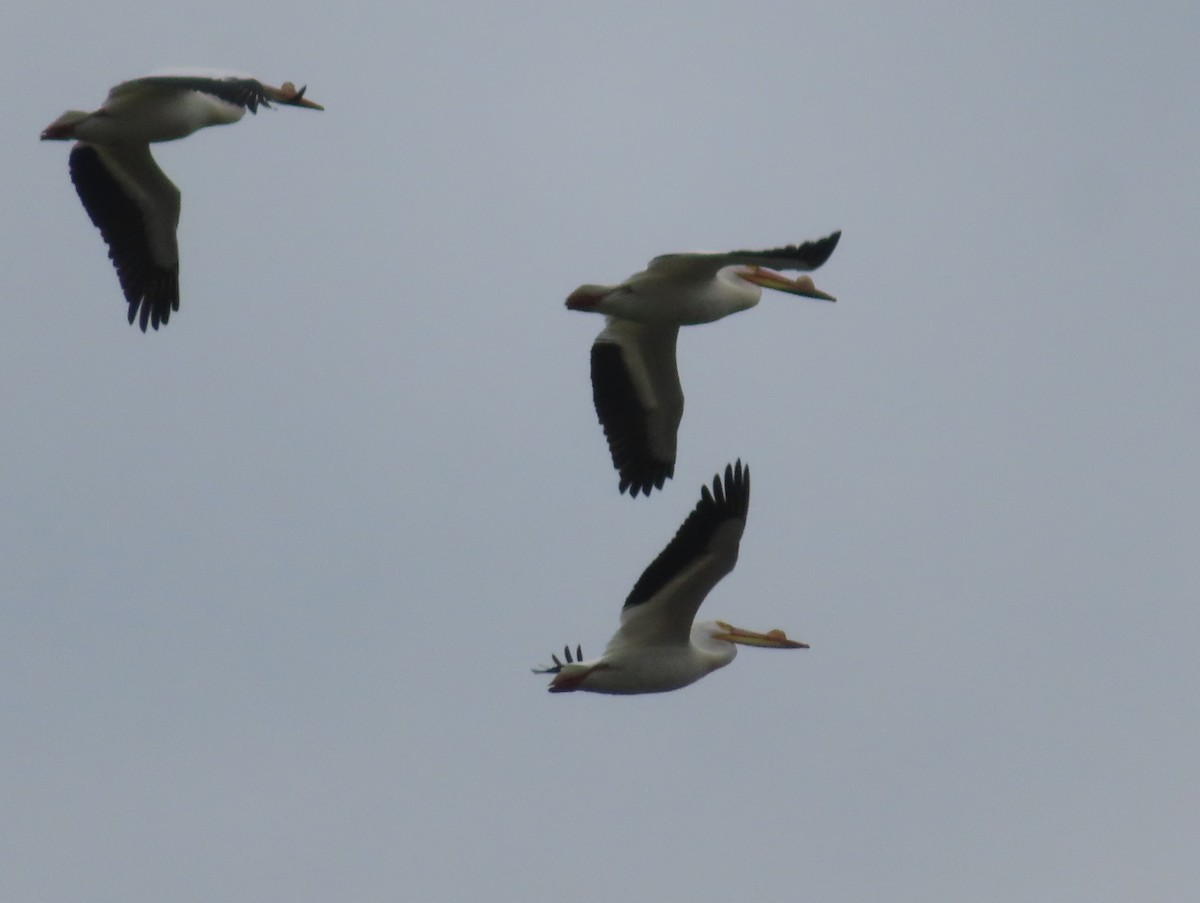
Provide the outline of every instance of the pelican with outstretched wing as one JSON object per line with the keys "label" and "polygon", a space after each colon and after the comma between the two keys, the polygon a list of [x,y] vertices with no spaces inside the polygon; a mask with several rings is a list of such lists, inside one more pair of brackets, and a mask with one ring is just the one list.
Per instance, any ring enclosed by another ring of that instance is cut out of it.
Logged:
{"label": "pelican with outstretched wing", "polygon": [[750,470],[739,461],[714,478],[711,491],[703,486],[699,502],[670,542],[639,578],[623,607],[620,627],[599,659],[584,660],[578,645],[574,657],[569,647],[564,648],[565,662],[553,656],[554,665],[534,672],[553,674],[550,692],[586,691],[610,694],[636,694],[668,691],[684,687],[733,661],[739,644],[770,648],[808,648],[807,644],[788,639],[781,629],[760,633],[734,627],[723,621],[694,621],[699,608],[710,591],[735,565],[747,517],[750,488]]}
{"label": "pelican with outstretched wing", "polygon": [[205,127],[236,122],[246,113],[275,103],[318,110],[324,108],[304,97],[305,89],[286,82],[278,89],[246,76],[209,70],[191,70],[157,74],[120,83],[111,89],[103,105],[93,112],[67,111],[42,131],[41,140],[76,140],[69,157],[70,175],[85,209],[106,242],[126,300],[130,324],[137,320],[143,332],[167,323],[172,312],[179,309],[177,225],[180,211],[180,192],[153,160],[149,144],[179,139]]}
{"label": "pelican with outstretched wing", "polygon": [[778,270],[808,271],[820,267],[834,251],[841,235],[840,231],[819,240],[772,250],[669,254],[654,258],[647,268],[615,286],[583,285],[566,298],[567,309],[606,314],[606,327],[596,338],[591,349],[591,375],[595,408],[608,441],[621,492],[648,494],[674,475],[678,429],[685,403],[676,363],[676,342],[680,326],[708,323],[757,305],[764,287],[804,297],[834,302],[835,297],[817,289],[808,275],[790,279]]}

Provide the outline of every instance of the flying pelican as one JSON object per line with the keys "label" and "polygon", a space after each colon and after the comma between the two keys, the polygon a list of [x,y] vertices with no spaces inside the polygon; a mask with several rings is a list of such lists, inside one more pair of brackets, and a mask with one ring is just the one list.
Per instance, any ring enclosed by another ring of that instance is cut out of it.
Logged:
{"label": "flying pelican", "polygon": [[573,660],[569,646],[564,649],[566,663],[553,656],[554,665],[533,670],[540,674],[554,674],[549,692],[587,691],[610,694],[637,694],[669,691],[685,686],[734,661],[737,644],[774,648],[808,648],[807,644],[789,640],[781,629],[762,634],[737,628],[722,621],[693,621],[707,594],[735,565],[748,510],[750,486],[749,469],[739,461],[725,468],[723,485],[719,473],[713,480],[712,491],[703,486],[700,500],[671,541],[642,574],[624,604],[620,627],[599,659],[584,661],[579,646]]}
{"label": "flying pelican", "polygon": [[177,227],[180,209],[180,192],[155,163],[148,144],[182,138],[206,126],[234,123],[242,118],[246,109],[255,114],[259,106],[270,107],[271,102],[322,110],[289,81],[277,89],[245,76],[208,70],[156,74],[120,83],[111,89],[103,105],[96,112],[67,111],[42,131],[41,140],[76,140],[69,157],[70,175],[85,209],[107,244],[128,306],[128,321],[139,319],[141,331],[167,323],[171,312],[179,310]]}
{"label": "flying pelican", "polygon": [[830,302],[836,298],[817,289],[807,275],[792,280],[775,270],[815,270],[829,258],[840,239],[840,231],[818,240],[771,250],[671,254],[655,257],[645,269],[615,286],[583,285],[566,298],[567,309],[607,314],[606,326],[591,346],[591,370],[594,404],[609,445],[613,463],[619,474],[619,491],[647,495],[674,474],[678,430],[684,404],[676,363],[676,343],[679,326],[708,323],[757,305],[763,287]]}

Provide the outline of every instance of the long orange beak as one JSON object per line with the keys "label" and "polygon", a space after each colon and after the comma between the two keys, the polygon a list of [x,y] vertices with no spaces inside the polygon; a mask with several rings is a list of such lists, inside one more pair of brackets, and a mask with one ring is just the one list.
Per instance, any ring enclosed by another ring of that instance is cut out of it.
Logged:
{"label": "long orange beak", "polygon": [[265,90],[273,101],[281,104],[298,106],[323,111],[324,107],[304,97],[306,86],[297,89],[292,82],[288,81],[279,88],[264,86]]}
{"label": "long orange beak", "polygon": [[712,634],[715,638],[742,645],[755,646],[765,648],[811,648],[806,643],[790,640],[782,630],[776,629],[764,633],[760,633],[735,627],[725,622],[718,622],[723,632]]}
{"label": "long orange beak", "polygon": [[741,273],[742,278],[760,286],[801,296],[833,302],[837,301],[835,297],[816,288],[811,278],[805,274],[792,279],[776,271],[763,267],[752,267]]}

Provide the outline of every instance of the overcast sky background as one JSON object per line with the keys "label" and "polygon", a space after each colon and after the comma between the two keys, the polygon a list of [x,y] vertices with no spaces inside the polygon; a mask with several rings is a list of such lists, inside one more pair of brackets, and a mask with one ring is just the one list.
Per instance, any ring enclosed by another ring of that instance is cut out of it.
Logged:
{"label": "overcast sky background", "polygon": [[[51,1],[7,9],[0,50],[6,97],[0,329],[0,897],[7,901],[536,900],[1107,901],[1192,899],[1200,884],[1200,605],[1200,380],[1196,245],[1200,230],[1200,7],[1191,3],[545,3],[263,4]],[[757,309],[680,335],[679,362],[687,399],[675,480],[649,499],[621,497],[589,396],[588,348],[603,321],[562,307],[578,283],[620,281],[660,252],[780,246],[840,230],[843,242],[815,279],[836,306],[768,294]],[[272,110],[154,151],[182,192],[180,312],[156,335],[129,328],[116,276],[67,176],[67,145],[37,142],[38,131],[67,108],[96,108],[114,83],[171,65],[226,67],[307,86],[326,111]],[[813,648],[792,653],[744,650],[733,665],[678,693],[634,698],[549,694],[529,669],[569,642],[599,654],[633,581],[671,536],[712,474],[739,455],[751,465],[755,486],[740,562],[702,611],[752,629],[782,628]]]}

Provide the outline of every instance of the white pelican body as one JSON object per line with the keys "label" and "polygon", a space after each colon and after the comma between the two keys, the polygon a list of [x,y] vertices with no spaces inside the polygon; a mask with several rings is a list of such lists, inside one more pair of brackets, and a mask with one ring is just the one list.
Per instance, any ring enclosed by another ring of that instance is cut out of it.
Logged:
{"label": "white pelican body", "polygon": [[735,565],[748,509],[750,484],[749,471],[739,460],[735,466],[726,466],[723,485],[719,475],[714,479],[712,491],[703,486],[700,500],[671,541],[640,577],[622,608],[621,625],[599,659],[587,661],[565,649],[566,663],[554,658],[555,665],[535,672],[555,674],[549,688],[551,692],[587,691],[610,694],[633,694],[662,692],[681,688],[730,663],[736,655],[736,644],[775,648],[807,648],[806,644],[789,640],[782,631],[774,630],[764,634],[740,629],[720,621],[692,622],[706,595]]}
{"label": "white pelican body", "polygon": [[171,74],[158,74],[124,82],[111,89],[103,106],[95,112],[67,111],[41,133],[42,140],[76,140],[70,155],[70,172],[81,201],[109,247],[129,309],[129,322],[139,319],[141,330],[167,323],[171,312],[179,309],[177,227],[180,209],[180,193],[151,157],[148,144],[179,139],[207,126],[232,123],[272,102],[322,110],[289,82],[277,89],[245,76],[207,71],[190,71]]}
{"label": "white pelican body", "polygon": [[824,264],[837,245],[840,231],[820,240],[773,250],[659,255],[645,269],[616,286],[582,285],[566,299],[568,309],[605,313],[608,323],[592,345],[591,372],[595,407],[609,444],[614,465],[619,473],[619,492],[629,490],[632,497],[661,487],[674,472],[678,428],[685,403],[678,376],[675,349],[679,326],[708,323],[757,305],[763,287],[811,298],[833,301],[834,297],[816,289],[810,277],[788,278],[775,270],[813,270]]}

